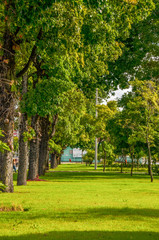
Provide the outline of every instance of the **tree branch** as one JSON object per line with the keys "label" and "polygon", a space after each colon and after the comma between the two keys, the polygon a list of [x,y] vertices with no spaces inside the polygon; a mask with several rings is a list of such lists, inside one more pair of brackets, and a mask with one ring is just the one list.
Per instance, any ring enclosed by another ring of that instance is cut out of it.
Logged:
{"label": "tree branch", "polygon": [[[37,47],[36,44],[35,44],[32,50],[31,54],[27,63],[24,67],[16,76],[18,78],[24,75],[24,74],[28,69],[30,65],[33,61],[36,55],[36,51]],[[40,40],[42,36],[42,28],[41,28],[38,34],[37,39],[38,40]]]}
{"label": "tree branch", "polygon": [[17,27],[16,31],[15,31],[14,35],[15,37],[18,33],[20,29],[20,27]]}

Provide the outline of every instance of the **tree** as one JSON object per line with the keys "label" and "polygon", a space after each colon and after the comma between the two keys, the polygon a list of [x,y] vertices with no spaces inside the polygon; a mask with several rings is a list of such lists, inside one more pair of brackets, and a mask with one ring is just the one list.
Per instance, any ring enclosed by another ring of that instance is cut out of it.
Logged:
{"label": "tree", "polygon": [[105,171],[106,161],[106,160],[110,159],[112,160],[113,155],[113,151],[114,149],[112,144],[111,143],[111,138],[108,129],[108,122],[113,116],[117,111],[117,104],[115,101],[111,101],[107,103],[107,105],[102,104],[97,106],[98,116],[96,119],[95,128],[96,133],[95,134],[99,141],[99,145],[101,145],[101,147],[99,149],[101,153],[102,159],[104,159],[103,171]]}
{"label": "tree", "polygon": [[85,113],[86,109],[86,99],[82,92],[76,89],[73,89],[69,91],[64,93],[63,96],[61,104],[59,107],[58,122],[56,126],[56,130],[55,134],[52,138],[51,142],[51,146],[52,157],[55,158],[55,154],[56,155],[60,156],[62,152],[65,148],[69,146],[73,147],[77,147],[80,141],[80,134],[82,126],[81,123],[81,119]]}
{"label": "tree", "polygon": [[158,124],[159,118],[159,88],[158,83],[151,81],[140,81],[136,79],[135,81],[131,82],[131,83],[133,87],[133,92],[129,93],[130,97],[127,102],[126,107],[128,110],[133,120],[133,131],[130,139],[128,140],[131,142],[141,141],[147,144],[148,156],[148,165],[149,173],[151,177],[151,183],[153,180],[152,166],[151,147],[154,145],[156,136],[158,136],[158,131],[156,131],[156,124]]}
{"label": "tree", "polygon": [[109,74],[110,75],[106,76],[107,86],[108,90],[111,84],[115,82],[117,88],[118,84],[121,88],[129,87],[129,79],[133,80],[136,78],[143,80],[148,79],[146,80],[158,79],[158,67],[159,48],[158,44],[159,32],[159,5],[158,0],[154,0],[155,7],[150,15],[142,21],[134,23],[131,28],[128,38],[124,40],[123,54],[118,60],[113,63],[109,63]]}
{"label": "tree", "polygon": [[105,160],[103,162],[103,172],[105,172],[106,165],[106,161],[109,166],[112,162],[113,161],[114,161],[115,156],[114,151],[114,147],[110,142],[110,138],[108,141],[108,138],[106,143],[106,141],[102,141],[99,147],[99,153],[100,159],[101,159]]}
{"label": "tree", "polygon": [[88,163],[90,167],[90,165],[91,165],[94,159],[95,153],[95,151],[91,149],[87,149],[86,151],[88,152],[86,154],[82,156],[83,161],[86,162],[86,167]]}
{"label": "tree", "polygon": [[108,123],[109,135],[110,133],[112,143],[115,149],[114,148],[114,153],[119,156],[122,156],[120,157],[121,161],[121,172],[122,174],[123,165],[126,161],[126,156],[129,152],[130,148],[128,141],[128,139],[131,133],[131,129],[128,126],[127,120],[127,116],[124,111],[118,110],[114,116],[110,119],[109,119]]}

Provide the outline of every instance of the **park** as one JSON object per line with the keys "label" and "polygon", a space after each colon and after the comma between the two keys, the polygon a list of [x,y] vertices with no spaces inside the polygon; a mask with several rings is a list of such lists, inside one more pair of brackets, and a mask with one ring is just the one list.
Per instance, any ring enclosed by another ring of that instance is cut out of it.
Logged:
{"label": "park", "polygon": [[159,4],[158,0],[24,0],[2,0],[0,4],[0,239],[11,239],[98,240],[106,239],[113,240],[159,240],[159,104]]}

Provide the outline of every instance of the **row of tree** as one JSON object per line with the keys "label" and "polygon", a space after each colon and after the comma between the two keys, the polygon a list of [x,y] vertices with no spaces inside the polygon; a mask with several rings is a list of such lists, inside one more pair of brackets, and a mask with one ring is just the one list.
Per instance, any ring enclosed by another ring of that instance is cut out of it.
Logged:
{"label": "row of tree", "polygon": [[[110,83],[108,75],[112,65],[122,54],[125,50],[126,40],[130,38],[130,31],[133,23],[138,23],[145,20],[154,9],[155,5],[152,0],[144,1],[140,0],[106,1],[69,0],[65,1],[60,0],[44,1],[35,0],[31,1],[6,0],[0,3],[0,17],[1,23],[0,36],[0,128],[4,132],[0,139],[11,151],[5,150],[0,155],[0,177],[8,192],[13,192],[13,174],[12,165],[14,118],[16,113],[19,120],[19,160],[18,185],[26,184],[28,160],[28,141],[29,143],[29,178],[33,179],[38,175],[44,174],[48,161],[48,156],[49,148],[55,149],[59,152],[61,145],[62,150],[67,144],[76,143],[80,144],[82,137],[87,143],[87,132],[81,124],[83,115],[90,116],[92,100],[97,87],[101,90],[101,97],[105,97],[107,92],[118,85],[117,80]],[[92,129],[91,124],[86,123],[86,127]],[[49,147],[49,140],[52,140]]]}

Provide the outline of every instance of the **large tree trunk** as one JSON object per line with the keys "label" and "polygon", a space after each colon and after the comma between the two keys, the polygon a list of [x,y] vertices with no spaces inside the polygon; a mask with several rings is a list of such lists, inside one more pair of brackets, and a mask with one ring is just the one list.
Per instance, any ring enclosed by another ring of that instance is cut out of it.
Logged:
{"label": "large tree trunk", "polygon": [[1,175],[2,181],[6,186],[5,192],[13,192],[13,164],[12,160],[13,140],[14,118],[15,96],[15,95],[11,89],[11,87],[15,78],[14,79],[15,59],[15,53],[13,49],[13,36],[10,32],[7,25],[7,21],[6,20],[6,24],[3,37],[3,55],[0,60],[0,115],[0,128],[2,129],[4,136],[2,139],[6,144],[10,147],[11,151],[6,151],[2,154],[1,163]]}
{"label": "large tree trunk", "polygon": [[0,151],[0,181],[2,181],[2,153]]}
{"label": "large tree trunk", "polygon": [[58,160],[56,156],[56,153],[52,153],[51,156],[51,168],[54,169],[58,166]]}
{"label": "large tree trunk", "polygon": [[48,158],[49,150],[48,151],[49,134],[49,127],[50,123],[49,120],[49,116],[45,117],[47,118],[41,117],[40,121],[41,135],[40,145],[39,152],[39,175],[43,175],[45,174],[46,166]]}
{"label": "large tree trunk", "polygon": [[[24,135],[23,135],[27,130],[27,114],[23,112],[20,118],[19,131],[19,163],[18,172],[17,185],[26,185],[27,183],[27,178],[28,160],[28,141],[24,142]],[[28,78],[26,73],[23,77],[22,84],[22,89],[23,87],[22,94],[22,95],[26,93],[27,91],[27,86]]]}
{"label": "large tree trunk", "polygon": [[35,136],[30,142],[29,161],[29,166],[28,179],[30,180],[34,180],[38,175],[38,167],[39,151],[39,119],[38,115],[34,116],[32,118],[31,126],[34,130],[36,135]]}
{"label": "large tree trunk", "polygon": [[27,183],[27,178],[28,160],[28,142],[24,142],[24,138],[23,133],[27,131],[27,114],[25,113],[24,112],[21,116],[21,118],[19,128],[19,161],[18,172],[17,185],[26,185]]}
{"label": "large tree trunk", "polygon": [[4,123],[4,125],[1,124],[0,128],[3,129],[4,136],[5,137],[1,139],[6,143],[7,143],[11,150],[12,151],[4,151],[4,152],[1,157],[1,177],[2,183],[6,186],[5,191],[8,192],[13,192],[14,188],[13,187],[13,156],[12,152],[13,148],[13,122],[14,122],[12,118],[8,115],[6,120],[10,122]]}

